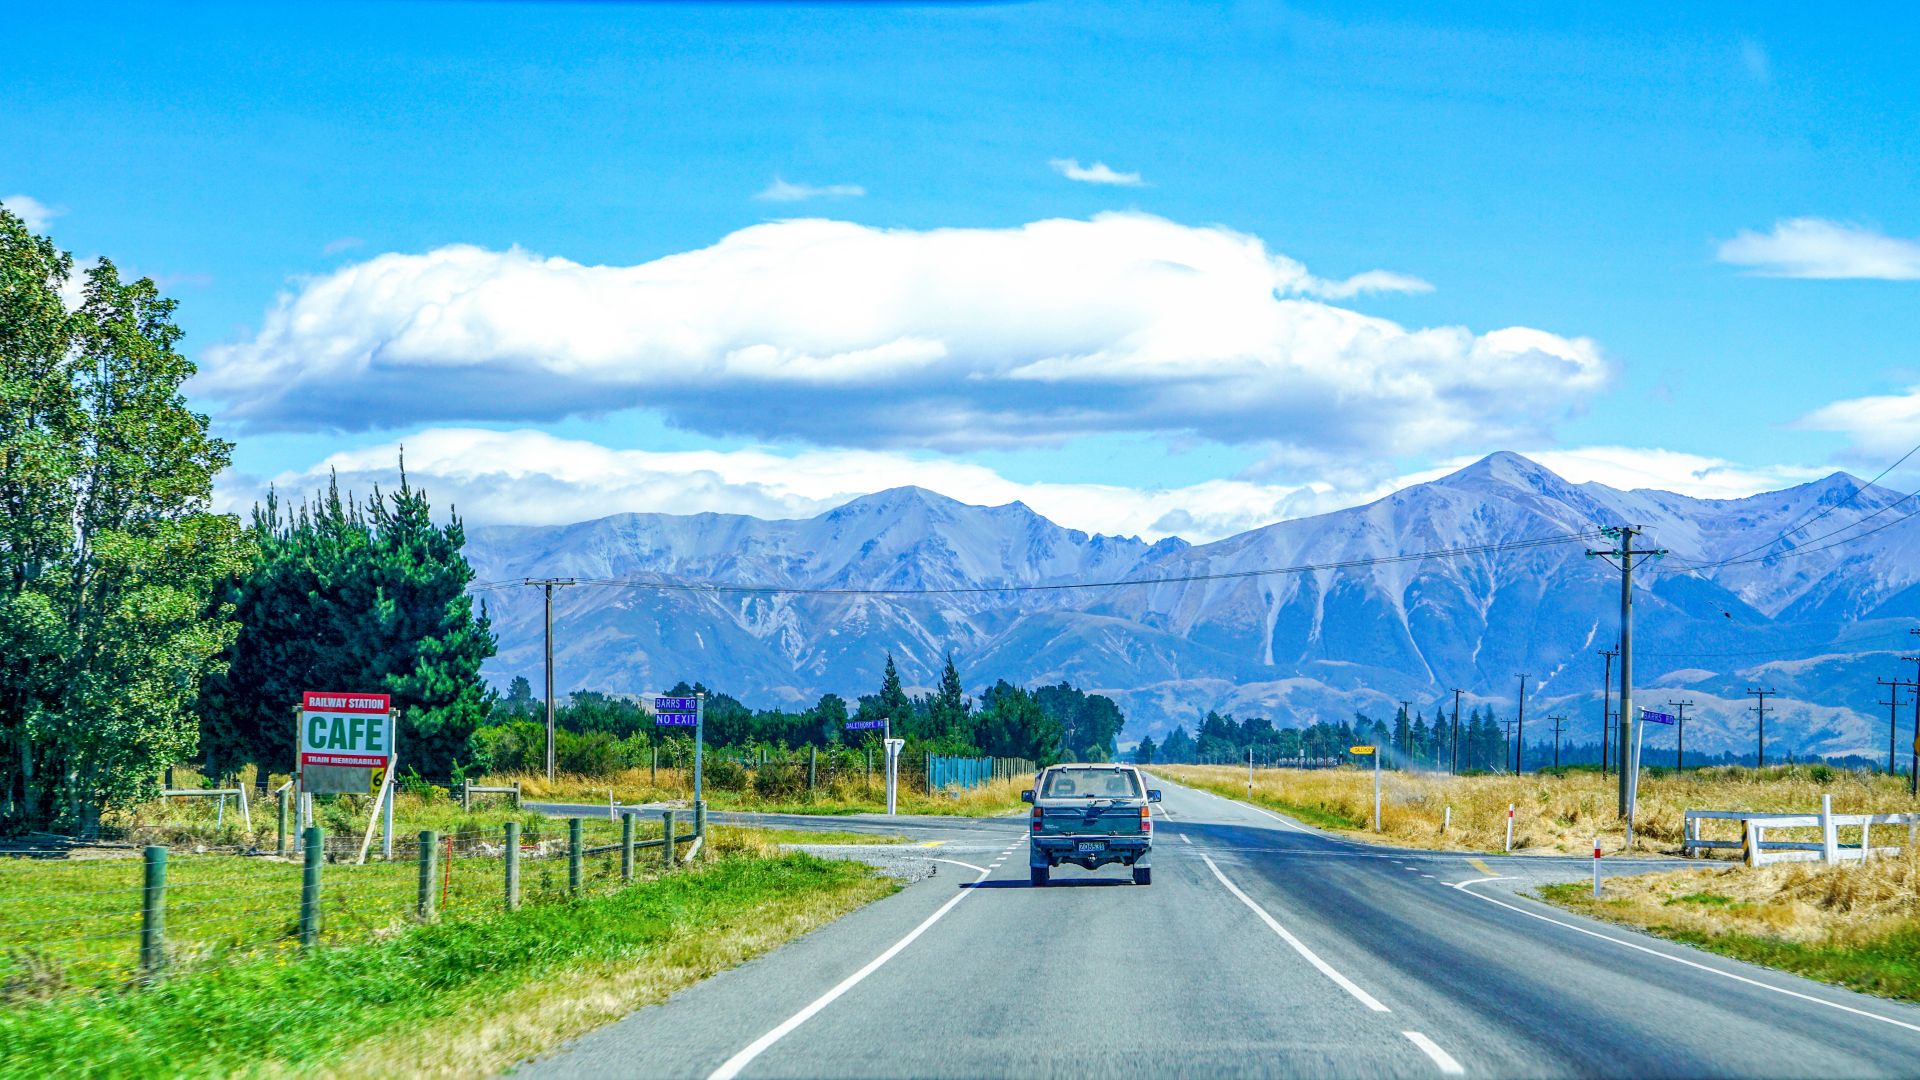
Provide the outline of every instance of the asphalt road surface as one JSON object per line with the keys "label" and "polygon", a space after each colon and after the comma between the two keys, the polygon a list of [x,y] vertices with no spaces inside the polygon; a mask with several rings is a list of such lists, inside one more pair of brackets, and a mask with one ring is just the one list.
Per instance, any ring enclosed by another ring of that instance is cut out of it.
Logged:
{"label": "asphalt road surface", "polygon": [[[1306,1075],[1313,1076],[1912,1076],[1920,1073],[1920,1010],[1713,956],[1551,908],[1521,895],[1532,884],[1588,877],[1587,860],[1455,855],[1381,848],[1333,838],[1266,811],[1164,781],[1157,829],[1152,886],[1132,886],[1123,868],[1058,868],[1050,887],[1029,887],[1023,820],[816,820],[824,828],[878,828],[916,837],[937,873],[797,941],[592,1033],[515,1073],[540,1077],[1013,1077]],[[1609,872],[1630,873],[1653,865],[1613,861]]]}

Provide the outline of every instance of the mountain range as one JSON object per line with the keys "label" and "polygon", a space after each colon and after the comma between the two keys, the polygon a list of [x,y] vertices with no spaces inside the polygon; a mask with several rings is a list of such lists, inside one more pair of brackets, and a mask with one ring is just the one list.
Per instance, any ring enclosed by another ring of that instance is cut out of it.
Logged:
{"label": "mountain range", "polygon": [[[1666,550],[1637,567],[1635,586],[1636,704],[1689,699],[1688,748],[1750,752],[1756,736],[1749,687],[1770,688],[1767,753],[1886,754],[1888,717],[1875,677],[1912,676],[1900,657],[1920,650],[1920,527],[1900,494],[1841,473],[1794,488],[1726,501],[1568,482],[1528,458],[1499,452],[1454,473],[1348,510],[1280,522],[1205,545],[1088,534],[1059,526],[1019,503],[981,508],[914,487],[876,492],[809,519],[767,520],[738,515],[619,514],[565,526],[472,527],[466,550],[480,583],[567,576],[582,583],[554,594],[556,685],[636,693],[696,679],[758,705],[803,706],[829,690],[849,697],[874,691],[889,651],[909,686],[931,687],[949,651],[973,691],[998,678],[1034,685],[1064,680],[1119,700],[1130,719],[1122,744],[1217,710],[1293,726],[1365,712],[1386,719],[1404,699],[1429,716],[1460,687],[1466,703],[1512,713],[1525,672],[1528,716],[1566,715],[1570,739],[1598,739],[1604,649],[1617,643],[1621,574],[1587,549],[1613,546],[1597,527],[1628,523],[1644,529],[1635,544]],[[542,679],[543,615],[538,588],[485,591],[501,646],[488,677]],[[716,592],[716,583],[765,588]]]}

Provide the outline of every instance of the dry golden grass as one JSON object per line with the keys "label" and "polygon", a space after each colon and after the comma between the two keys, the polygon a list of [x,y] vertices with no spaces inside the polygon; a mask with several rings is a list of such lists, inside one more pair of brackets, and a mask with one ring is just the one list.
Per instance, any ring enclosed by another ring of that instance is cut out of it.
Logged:
{"label": "dry golden grass", "polygon": [[[558,776],[550,782],[541,774],[506,774],[487,777],[487,785],[508,785],[519,781],[524,800],[574,802],[604,806],[610,794],[623,805],[692,799],[692,789],[682,770],[660,769],[657,778],[648,768],[634,768],[604,777]],[[777,813],[836,814],[884,811],[884,788],[878,778],[870,789],[861,780],[823,782],[810,793],[802,783],[797,790],[736,790],[708,785],[703,793],[711,809]],[[1019,793],[1031,784],[1031,777],[1022,776],[996,781],[968,790],[942,791],[930,795],[902,781],[897,806],[901,813],[991,817],[1020,811]]]}
{"label": "dry golden grass", "polygon": [[1602,897],[1594,901],[1586,885],[1554,899],[1627,924],[1709,936],[1736,932],[1803,943],[1859,945],[1920,924],[1920,855],[1909,851],[1903,855],[1829,865],[1812,862],[1783,863],[1756,868],[1718,866],[1603,880]]}
{"label": "dry golden grass", "polygon": [[[1585,771],[1554,774],[1451,776],[1387,771],[1381,774],[1382,831],[1371,832],[1373,772],[1368,769],[1256,769],[1253,800],[1343,835],[1429,849],[1502,851],[1508,804],[1515,805],[1514,851],[1555,854],[1587,854],[1598,837],[1609,854],[1622,849],[1625,828],[1617,816],[1616,779]],[[1641,780],[1634,851],[1679,853],[1686,809],[1818,812],[1823,794],[1832,796],[1835,813],[1892,812],[1915,809],[1900,778],[1814,766],[1763,769],[1714,768],[1677,773],[1648,770]],[[1151,770],[1178,781],[1236,798],[1248,797],[1245,767],[1156,765]],[[1713,823],[1703,835],[1716,839],[1737,839],[1736,823]],[[1843,831],[1842,842],[1858,842],[1858,829]],[[1441,831],[1448,806],[1452,806],[1451,830]],[[1781,834],[1778,838],[1817,839],[1814,834]]]}

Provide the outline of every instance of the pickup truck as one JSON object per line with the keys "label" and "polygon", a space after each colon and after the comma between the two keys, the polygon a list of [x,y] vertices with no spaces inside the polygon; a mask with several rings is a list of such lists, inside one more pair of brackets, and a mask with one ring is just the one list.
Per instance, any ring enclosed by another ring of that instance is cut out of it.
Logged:
{"label": "pickup truck", "polygon": [[1035,887],[1048,884],[1052,867],[1071,862],[1090,870],[1116,861],[1131,868],[1134,884],[1151,884],[1150,856],[1152,836],[1150,804],[1161,801],[1161,791],[1146,788],[1139,770],[1126,764],[1063,764],[1048,767],[1037,776],[1034,788],[1022,792],[1022,800],[1033,804],[1030,822],[1030,881]]}

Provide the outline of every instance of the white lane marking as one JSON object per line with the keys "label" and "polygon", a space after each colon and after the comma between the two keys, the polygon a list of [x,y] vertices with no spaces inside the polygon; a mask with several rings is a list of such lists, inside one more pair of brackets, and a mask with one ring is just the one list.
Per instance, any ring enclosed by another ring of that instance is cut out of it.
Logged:
{"label": "white lane marking", "polygon": [[965,867],[976,871],[983,875],[988,873],[990,869],[959,860],[943,858],[936,858],[928,861],[942,862]]}
{"label": "white lane marking", "polygon": [[1426,873],[1422,873],[1420,876],[1424,878],[1430,879],[1434,879],[1435,875]]}
{"label": "white lane marking", "polygon": [[1625,940],[1531,911],[1470,890],[1468,886],[1499,880],[1515,880],[1510,877],[1487,877],[1456,883],[1451,887],[1468,895],[1529,917],[1689,967],[1759,988],[1920,1033],[1920,1026],[1843,1004],[1774,985]]}
{"label": "white lane marking", "polygon": [[[872,960],[783,1022],[728,1059],[709,1076],[708,1080],[732,1080],[762,1053],[896,956],[960,902],[977,890],[965,887],[906,935]],[[974,884],[984,880],[991,871],[974,866],[980,873]],[[952,860],[936,860],[962,865],[971,865]]]}
{"label": "white lane marking", "polygon": [[1404,1031],[1403,1034],[1433,1060],[1443,1073],[1453,1075],[1464,1074],[1464,1068],[1449,1054],[1426,1035],[1417,1031]]}
{"label": "white lane marking", "polygon": [[1368,1008],[1377,1012],[1390,1012],[1388,1008],[1322,959],[1301,941],[1277,922],[1272,916],[1227,878],[1208,855],[1202,854],[1202,858],[1217,879],[1237,898],[1257,915],[1271,929],[1319,971],[1344,989]]}
{"label": "white lane marking", "polygon": [[1182,842],[1191,845],[1192,843],[1191,838],[1184,833],[1178,834]]}

